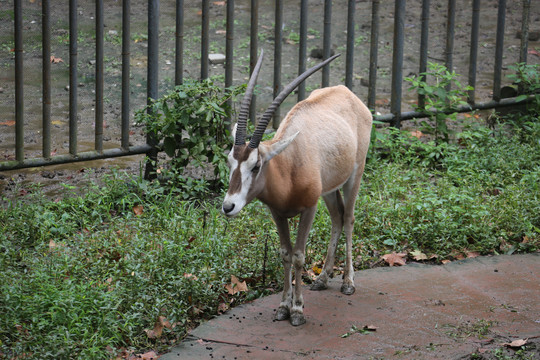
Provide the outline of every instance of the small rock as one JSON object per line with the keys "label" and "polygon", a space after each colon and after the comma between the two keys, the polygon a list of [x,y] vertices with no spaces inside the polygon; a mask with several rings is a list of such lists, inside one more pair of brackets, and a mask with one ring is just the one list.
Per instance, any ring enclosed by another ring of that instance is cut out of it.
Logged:
{"label": "small rock", "polygon": [[[310,55],[311,58],[322,59],[323,59],[324,54],[323,49],[319,48],[315,48],[311,50]],[[332,56],[336,53],[335,52],[332,48],[330,51],[330,56]]]}
{"label": "small rock", "polygon": [[96,60],[89,60],[89,64],[91,65],[95,65],[96,64]]}
{"label": "small rock", "polygon": [[209,56],[208,57],[211,64],[224,64],[226,60],[226,56],[222,54],[209,54]]}
{"label": "small rock", "polygon": [[[528,36],[528,40],[531,41],[538,41],[540,38],[540,31],[529,31]],[[521,39],[522,37],[522,31],[520,30],[518,30],[516,34],[516,38]]]}
{"label": "small rock", "polygon": [[110,35],[118,35],[118,31],[116,30],[109,30],[108,33]]}
{"label": "small rock", "polygon": [[69,91],[70,90],[70,86],[68,85],[66,85],[64,89],[66,90],[64,91]]}
{"label": "small rock", "polygon": [[4,88],[0,87],[0,94],[4,92]]}
{"label": "small rock", "polygon": [[45,178],[52,179],[57,175],[53,172],[49,171],[43,171],[42,173],[41,171],[41,176]]}

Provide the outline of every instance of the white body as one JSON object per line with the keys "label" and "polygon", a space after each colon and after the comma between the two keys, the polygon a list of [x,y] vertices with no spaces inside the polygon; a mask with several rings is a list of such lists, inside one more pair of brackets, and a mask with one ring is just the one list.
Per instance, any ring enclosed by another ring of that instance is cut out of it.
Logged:
{"label": "white body", "polygon": [[[300,280],[304,264],[305,244],[316,212],[318,199],[322,196],[329,210],[332,221],[332,233],[323,271],[312,286],[313,291],[327,288],[328,277],[332,274],[337,244],[343,228],[346,236],[346,264],[342,292],[349,295],[354,293],[354,271],[352,263],[352,234],[354,219],[354,206],[363,172],[371,134],[372,116],[367,107],[347,88],[342,85],[313,91],[307,99],[297,104],[286,116],[272,140],[260,143],[255,149],[245,145],[235,145],[229,154],[230,186],[223,203],[223,211],[228,216],[236,216],[247,203],[257,198],[268,206],[276,223],[280,239],[285,275],[283,298],[277,313],[277,320],[289,319],[294,326],[305,323]],[[299,214],[300,218],[297,237],[294,247],[291,243],[287,219]],[[292,265],[294,267],[297,286],[292,285]],[[339,190],[343,188],[343,198]]]}

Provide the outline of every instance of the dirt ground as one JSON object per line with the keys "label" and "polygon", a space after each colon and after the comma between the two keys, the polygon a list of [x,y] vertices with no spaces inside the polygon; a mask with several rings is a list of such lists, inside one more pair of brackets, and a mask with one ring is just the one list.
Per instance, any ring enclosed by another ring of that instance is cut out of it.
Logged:
{"label": "dirt ground", "polygon": [[[63,192],[62,183],[76,186],[89,179],[99,179],[112,165],[139,175],[143,155],[130,157],[4,172],[0,172],[0,189],[5,196],[23,194],[30,184],[42,184],[47,195],[58,196]],[[32,158],[41,156],[41,103],[41,1],[25,0],[23,4],[24,44],[24,81],[25,157]],[[52,68],[52,154],[67,154],[69,147],[68,137],[69,25],[65,2],[53,1],[51,5],[52,17],[51,52],[54,57]],[[93,2],[80,2],[78,6],[78,100],[78,152],[93,150],[94,144],[95,84],[95,10]],[[104,148],[117,148],[120,142],[121,92],[121,1],[105,0],[105,59]],[[0,160],[14,160],[15,116],[13,13],[10,1],[0,0]],[[132,114],[146,105],[146,20],[147,1],[133,0],[131,4],[131,93],[130,106]],[[497,11],[497,0],[482,1],[476,97],[478,102],[489,100],[491,95]],[[394,4],[385,0],[380,6],[379,56],[376,112],[389,113]],[[356,3],[354,90],[361,99],[367,99],[371,16],[371,2],[361,0]],[[274,1],[260,0],[259,45],[267,54],[259,81],[257,108],[260,114],[272,99]],[[160,53],[159,85],[161,94],[174,86],[175,1],[160,1]],[[248,80],[250,0],[236,0],[235,31],[234,84],[241,84]],[[199,78],[200,69],[200,2],[185,1],[185,26],[184,77]],[[282,82],[287,83],[297,72],[299,20],[299,2],[286,2],[284,12]],[[457,6],[453,65],[463,83],[467,83],[472,0],[457,0]],[[418,73],[421,1],[409,1],[406,8],[403,75],[408,76]],[[447,14],[447,1],[431,0],[429,61],[443,63]],[[520,40],[516,36],[522,24],[521,2],[508,2],[506,11],[504,75],[511,73],[509,66],[518,61]],[[225,1],[211,1],[210,6],[210,53],[225,53]],[[308,20],[308,54],[313,49],[322,47],[324,0],[310,1]],[[335,51],[345,54],[347,0],[333,1],[332,18],[332,45]],[[344,83],[345,56],[332,63],[330,85]],[[533,1],[531,5],[530,31],[540,31],[540,3]],[[145,143],[144,130],[132,122],[129,141],[134,145]],[[540,41],[529,41],[529,63],[540,64]],[[405,82],[403,111],[410,110],[415,98]],[[306,90],[311,91],[320,85],[320,74],[307,80]],[[210,65],[210,75],[224,77],[224,65]],[[293,95],[282,105],[281,116],[297,101]],[[308,67],[319,60],[309,58]],[[502,85],[510,83],[505,77]]]}

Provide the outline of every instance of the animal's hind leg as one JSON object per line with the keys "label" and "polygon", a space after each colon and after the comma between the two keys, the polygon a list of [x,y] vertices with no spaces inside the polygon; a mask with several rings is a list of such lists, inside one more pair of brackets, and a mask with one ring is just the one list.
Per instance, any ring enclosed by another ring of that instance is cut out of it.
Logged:
{"label": "animal's hind leg", "polygon": [[328,288],[328,279],[332,274],[335,261],[335,256],[338,243],[343,227],[344,203],[340,191],[337,190],[324,196],[323,197],[330,214],[332,225],[331,236],[323,269],[318,277],[309,289],[314,290],[323,290]]}
{"label": "animal's hind leg", "polygon": [[352,259],[352,235],[355,217],[354,215],[355,203],[357,197],[364,168],[364,164],[362,164],[345,184],[343,188],[344,196],[344,229],[346,237],[346,260],[343,283],[341,288],[341,292],[346,295],[351,295],[355,292],[354,279],[354,271]]}

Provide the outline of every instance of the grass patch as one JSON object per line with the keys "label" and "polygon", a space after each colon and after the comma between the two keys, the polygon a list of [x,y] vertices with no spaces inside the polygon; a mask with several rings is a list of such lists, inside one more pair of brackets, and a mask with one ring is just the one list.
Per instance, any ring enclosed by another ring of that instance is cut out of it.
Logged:
{"label": "grass patch", "polygon": [[[57,202],[45,198],[37,189],[25,197],[8,201],[0,216],[0,358],[111,358],[122,351],[141,352],[147,349],[162,351],[179,340],[202,319],[211,317],[237,304],[281,289],[282,278],[278,237],[269,213],[259,202],[252,203],[235,220],[228,220],[219,213],[220,198],[188,202],[175,190],[114,172],[99,185],[93,184],[80,195],[73,194]],[[473,251],[490,254],[537,251],[540,240],[540,149],[537,142],[521,142],[515,137],[493,136],[487,129],[464,131],[458,144],[433,144],[399,133],[374,141],[357,204],[354,237],[357,270],[368,267],[385,252],[418,250],[437,256],[437,261],[456,258],[458,254]],[[323,260],[330,234],[330,220],[322,202],[310,235],[306,256],[307,266]],[[247,283],[249,291],[231,295],[225,287],[233,275]],[[148,332],[162,316],[168,321],[159,337],[149,337]]]}

